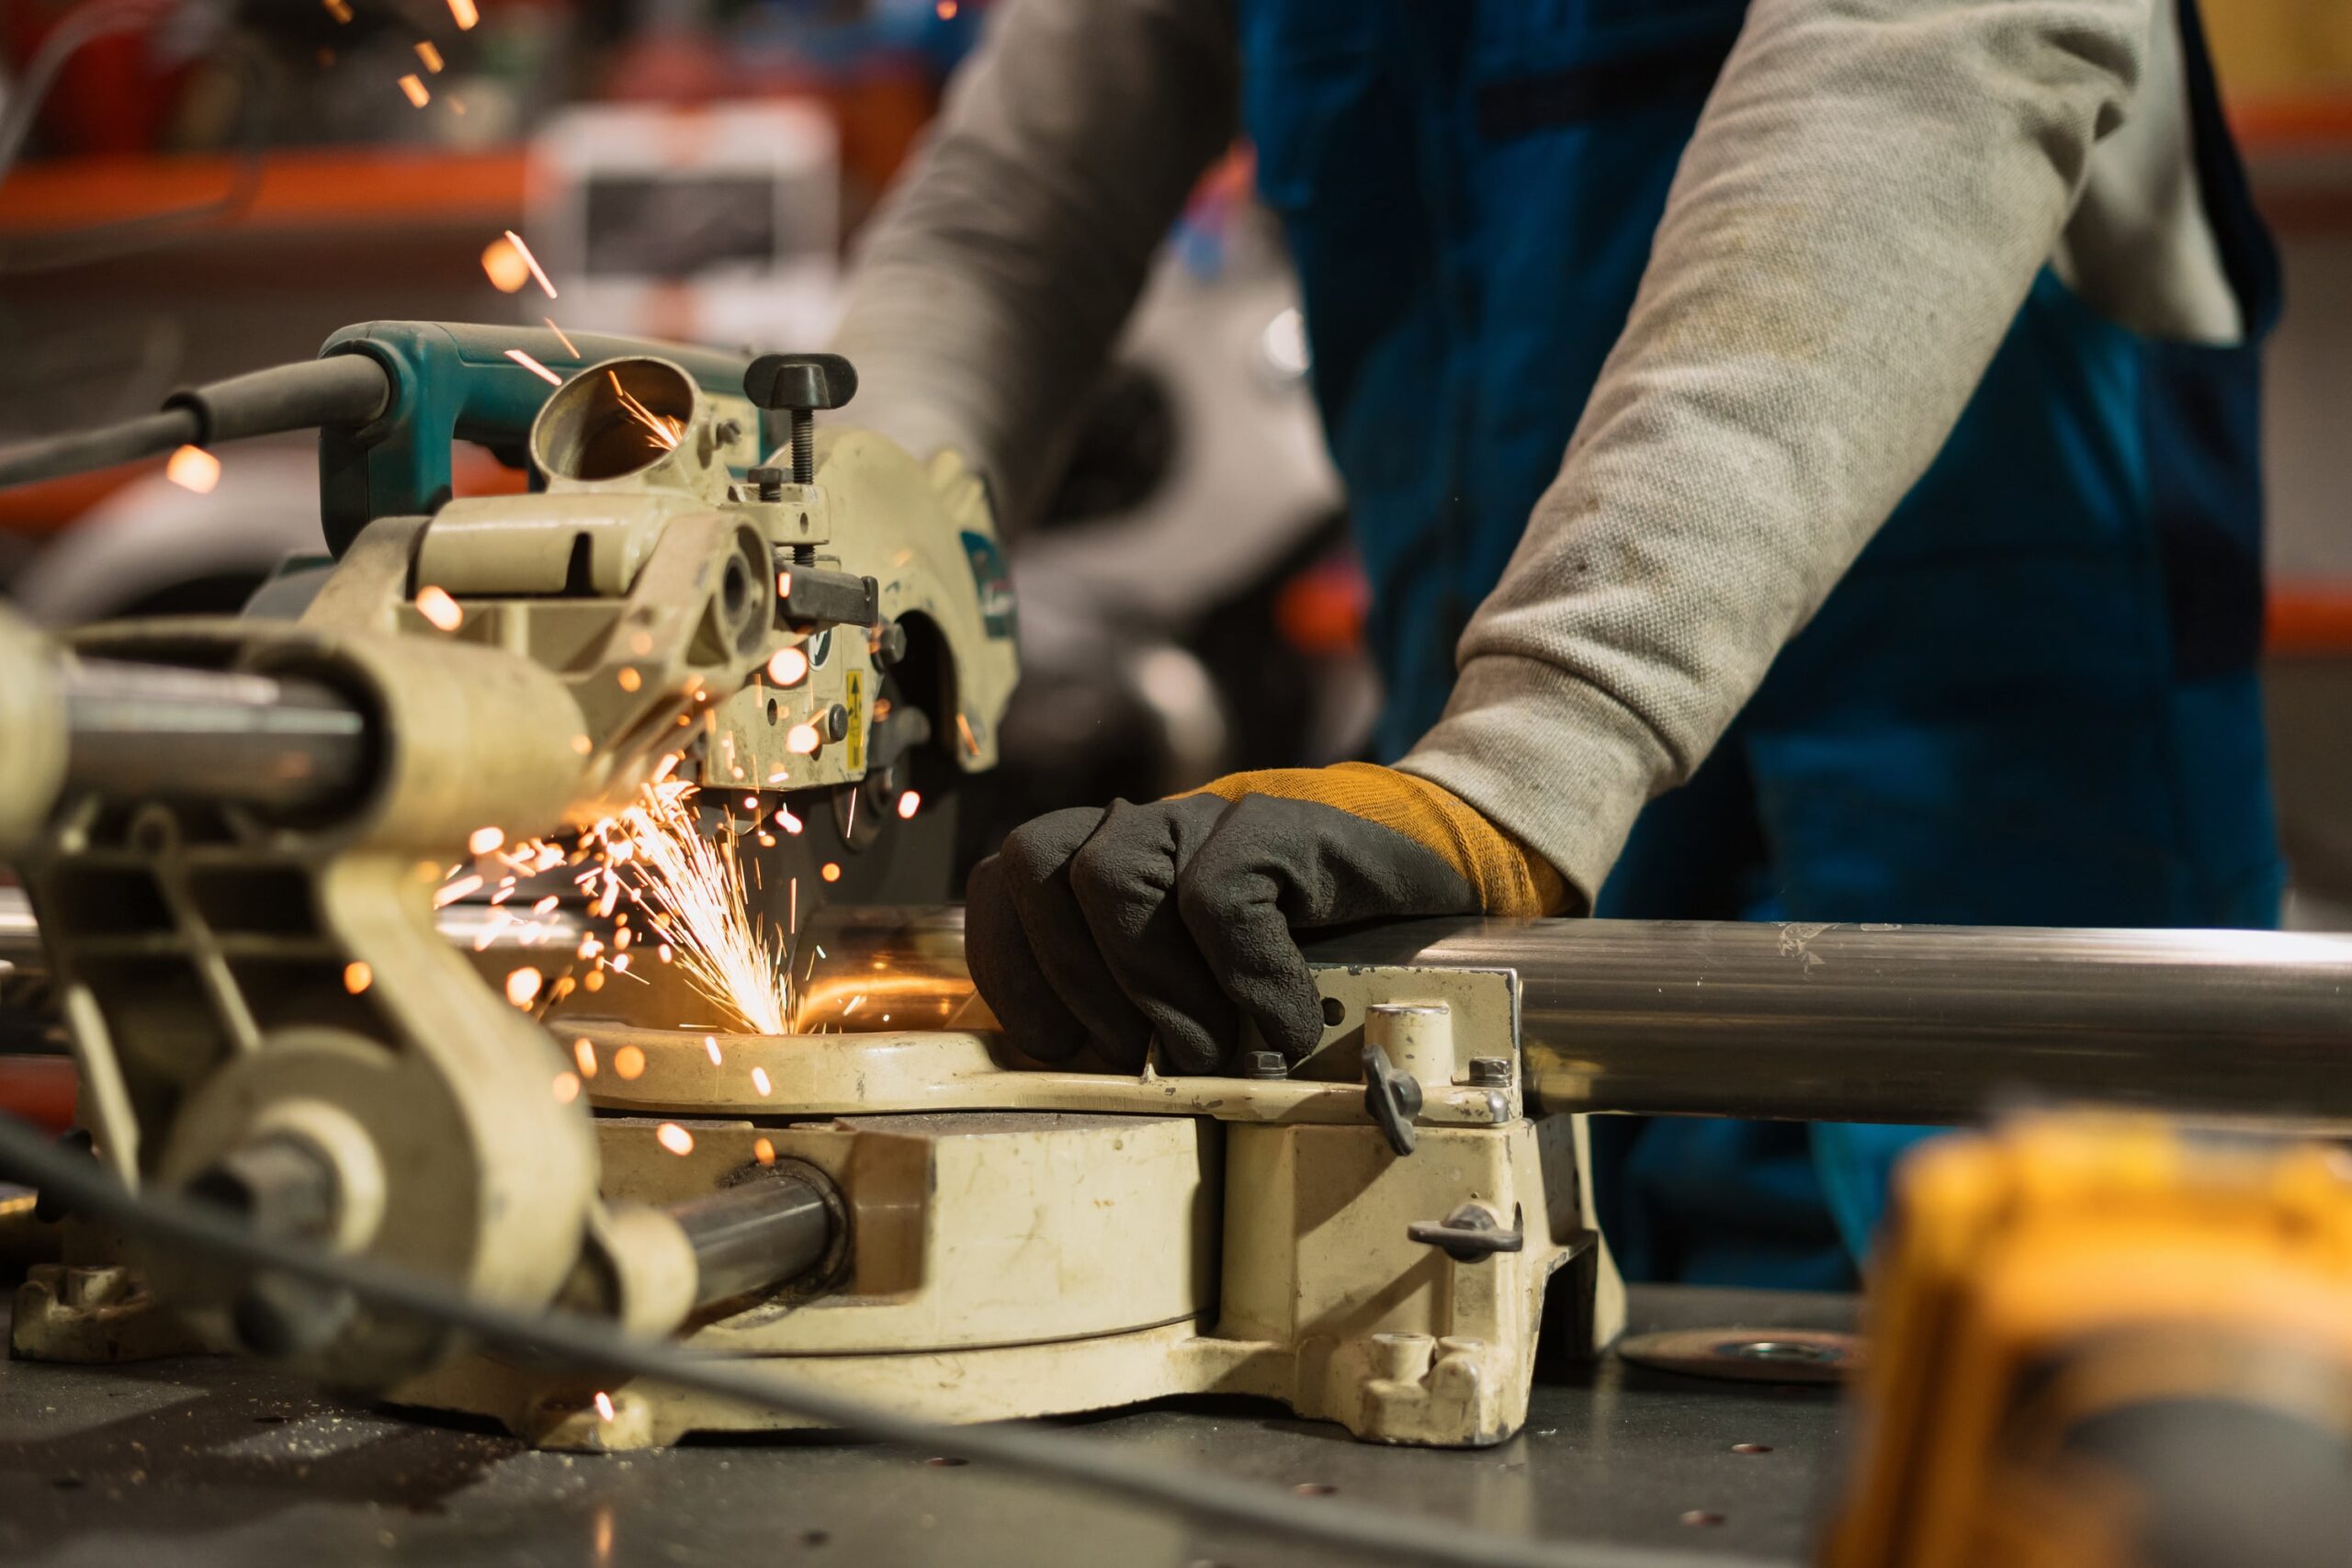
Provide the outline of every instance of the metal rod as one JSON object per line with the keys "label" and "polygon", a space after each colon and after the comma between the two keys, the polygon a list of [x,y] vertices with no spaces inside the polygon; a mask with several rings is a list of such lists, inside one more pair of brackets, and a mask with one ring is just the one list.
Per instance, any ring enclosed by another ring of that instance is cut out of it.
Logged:
{"label": "metal rod", "polygon": [[[1310,938],[1305,950],[1313,963],[1511,970],[1521,980],[1522,1066],[1528,1088],[1544,1109],[1815,1121],[1964,1122],[2026,1097],[2286,1122],[2309,1129],[2352,1132],[2352,934],[2185,931],[1464,919],[1419,921]],[[844,977],[882,962],[954,1003],[972,994],[960,961],[961,908],[828,909],[827,956],[854,953]],[[39,968],[38,933],[0,888],[0,957]],[[441,917],[455,940],[479,932],[481,912],[456,905]],[[977,1008],[958,1012],[954,1027],[981,1027]]]}
{"label": "metal rod", "polygon": [[785,1283],[818,1266],[831,1250],[835,1232],[834,1210],[814,1170],[761,1169],[730,1188],[666,1205],[664,1212],[681,1227],[693,1249],[697,1264],[696,1309]]}
{"label": "metal rod", "polygon": [[280,809],[319,806],[357,789],[368,767],[369,741],[366,717],[351,702],[317,682],[218,671],[97,660],[68,661],[63,673],[71,734],[68,784],[117,795],[222,801]]}
{"label": "metal rod", "polygon": [[2283,1120],[2312,1128],[2352,1129],[2352,935],[2245,931],[1565,920],[1467,920],[1423,921],[1318,939],[1306,949],[1316,962],[1515,970],[1521,985],[1521,1054],[1527,1087],[1544,1109],[1828,1121],[1945,1122],[1974,1120],[2007,1100],[2084,1100],[2217,1117]]}

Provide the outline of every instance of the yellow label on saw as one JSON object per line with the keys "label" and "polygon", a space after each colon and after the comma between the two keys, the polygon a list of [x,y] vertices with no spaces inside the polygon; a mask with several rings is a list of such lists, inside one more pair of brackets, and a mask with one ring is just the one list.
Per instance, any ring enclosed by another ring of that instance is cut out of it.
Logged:
{"label": "yellow label on saw", "polygon": [[847,720],[846,747],[846,770],[852,777],[862,776],[865,770],[865,733],[863,696],[863,671],[850,671],[845,675]]}

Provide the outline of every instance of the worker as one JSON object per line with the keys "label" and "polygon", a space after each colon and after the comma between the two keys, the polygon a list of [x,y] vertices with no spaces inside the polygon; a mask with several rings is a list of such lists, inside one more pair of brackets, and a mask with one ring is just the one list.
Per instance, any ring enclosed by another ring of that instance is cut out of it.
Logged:
{"label": "worker", "polygon": [[[1316,391],[1372,587],[1370,637],[1387,694],[1372,763],[1241,774],[1171,800],[1057,812],[1023,826],[970,878],[967,953],[983,996],[1030,1052],[1122,1071],[1229,1067],[1242,1018],[1294,1059],[1320,1038],[1318,1002],[1292,932],[1326,924],[1456,913],[2118,926],[2271,926],[2282,890],[2256,676],[2260,605],[2256,349],[2277,311],[2276,265],[2228,138],[2193,3],[2110,0],[1007,0],[950,92],[925,153],[865,238],[840,334],[886,427],[918,449],[956,446],[980,465],[1010,525],[1033,513],[1161,239],[1200,173],[1242,134],[1299,272]],[[1890,1161],[1921,1129],[1604,1121],[1597,1189],[1618,1254],[1634,1277],[1830,1288],[1849,1282],[1879,1215]]]}

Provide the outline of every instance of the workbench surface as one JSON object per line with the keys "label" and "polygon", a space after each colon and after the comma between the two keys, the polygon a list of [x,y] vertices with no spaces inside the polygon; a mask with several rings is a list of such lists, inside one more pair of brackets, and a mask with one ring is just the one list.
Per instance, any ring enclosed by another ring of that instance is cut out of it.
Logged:
{"label": "workbench surface", "polygon": [[[1111,1563],[1122,1568],[1296,1568],[1346,1560],[999,1474],[809,1434],[695,1442],[669,1451],[603,1458],[537,1453],[478,1426],[426,1422],[334,1402],[268,1367],[189,1357],[117,1368],[67,1368],[0,1361],[0,1562],[20,1568],[93,1564],[205,1565],[424,1563],[437,1568],[575,1564],[838,1565]],[[1147,1458],[1322,1492],[1317,1506],[1406,1509],[1498,1534],[1664,1549],[1658,1561],[1803,1562],[1847,1419],[1832,1390],[1708,1381],[1641,1370],[1610,1357],[1584,1374],[1538,1383],[1527,1431],[1506,1445],[1476,1453],[1372,1447],[1259,1402],[1184,1401],[1054,1424],[1067,1433]],[[1633,1326],[1846,1327],[1854,1309],[1849,1298],[1651,1287],[1633,1292]]]}

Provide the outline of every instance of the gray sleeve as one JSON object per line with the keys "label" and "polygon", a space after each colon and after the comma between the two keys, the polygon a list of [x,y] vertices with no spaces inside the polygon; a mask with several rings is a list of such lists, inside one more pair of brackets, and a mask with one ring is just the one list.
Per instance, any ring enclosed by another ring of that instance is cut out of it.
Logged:
{"label": "gray sleeve", "polygon": [[956,446],[989,475],[1003,520],[1015,527],[1029,516],[1060,467],[1074,411],[1098,378],[1155,253],[1201,172],[1231,143],[1238,123],[1238,57],[1227,0],[1012,0],[996,6],[984,42],[958,73],[924,150],[864,234],[833,347],[857,363],[862,389],[848,419],[892,435],[919,453]]}
{"label": "gray sleeve", "polygon": [[1456,793],[1548,859],[1589,901],[1647,799],[1688,777],[1758,686],[1779,649],[1807,619],[1941,447],[2069,217],[2099,139],[2117,127],[2134,89],[2157,0],[1758,0],[1679,166],[1634,310],[1508,570],[1461,639],[1461,679],[1444,716],[1400,765]]}

